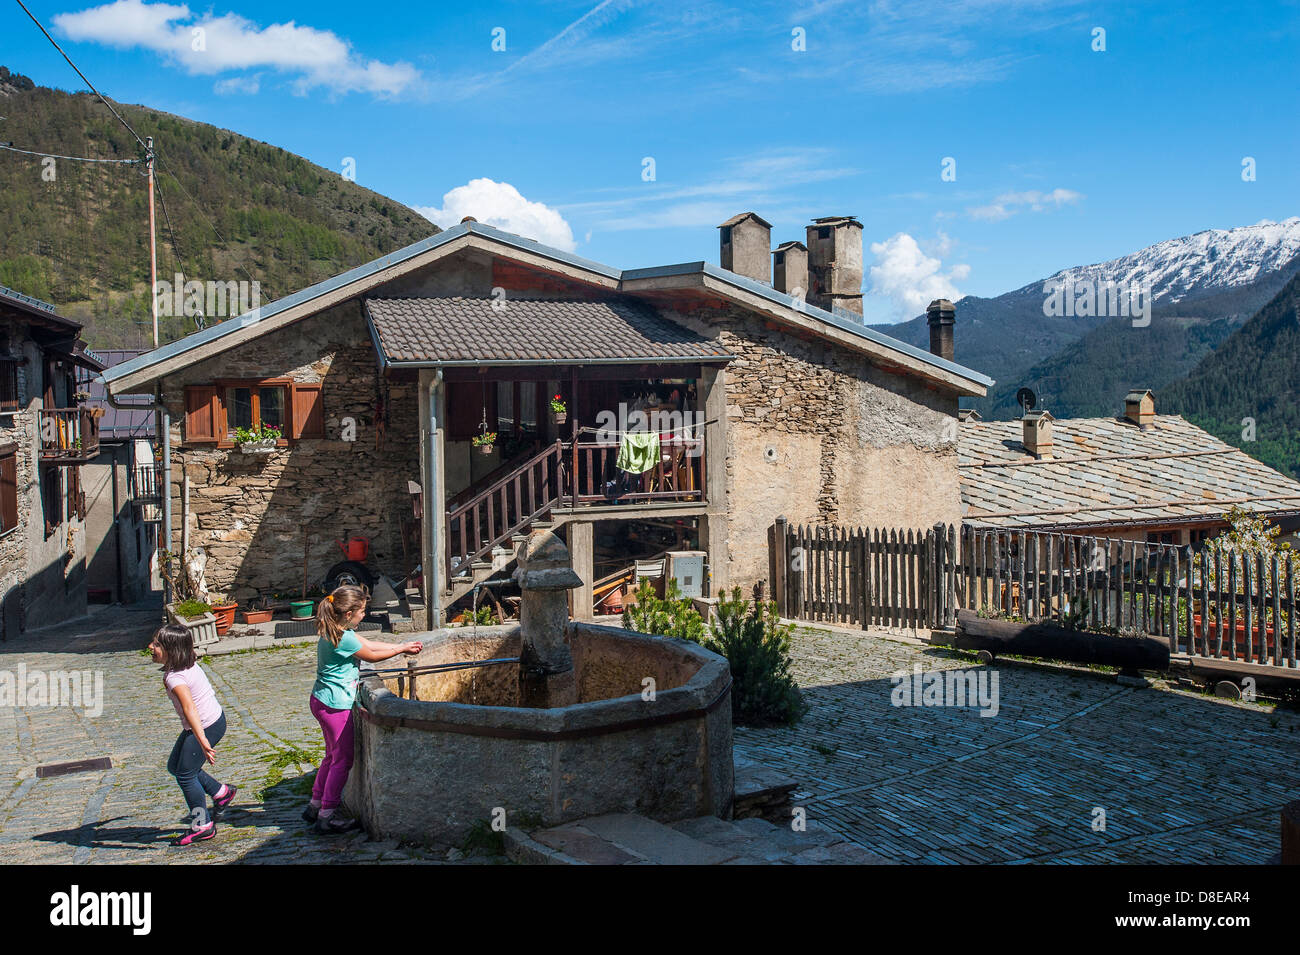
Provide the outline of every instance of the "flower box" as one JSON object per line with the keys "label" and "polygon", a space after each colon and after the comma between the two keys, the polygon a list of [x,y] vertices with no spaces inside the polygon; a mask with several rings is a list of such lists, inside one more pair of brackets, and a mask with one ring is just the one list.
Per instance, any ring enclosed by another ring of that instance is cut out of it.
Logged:
{"label": "flower box", "polygon": [[272,622],[273,610],[268,607],[264,609],[250,609],[241,613],[242,621],[247,624],[256,624]]}
{"label": "flower box", "polygon": [[175,625],[181,626],[190,631],[193,642],[196,648],[217,642],[218,638],[216,616],[210,612],[205,613],[198,617],[187,618],[181,616],[176,612],[174,604],[169,604],[165,607],[169,620]]}
{"label": "flower box", "polygon": [[243,442],[237,446],[240,451],[245,454],[269,454],[275,451],[277,444],[277,439],[273,438],[266,438],[256,440]]}

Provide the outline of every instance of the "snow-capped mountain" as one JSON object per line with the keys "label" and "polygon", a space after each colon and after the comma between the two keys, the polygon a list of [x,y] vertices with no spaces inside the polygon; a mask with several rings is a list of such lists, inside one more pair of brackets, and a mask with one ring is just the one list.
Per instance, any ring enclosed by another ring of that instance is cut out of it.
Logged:
{"label": "snow-capped mountain", "polygon": [[1176,303],[1188,297],[1249,285],[1265,274],[1283,268],[1300,253],[1300,219],[1299,215],[1280,222],[1265,220],[1254,225],[1227,229],[1211,229],[1188,236],[1163,241],[1131,254],[1102,263],[1065,269],[1045,280],[1019,291],[1035,290],[1041,295],[1042,286],[1069,283],[1113,281],[1123,287],[1138,283],[1150,287],[1156,303]]}

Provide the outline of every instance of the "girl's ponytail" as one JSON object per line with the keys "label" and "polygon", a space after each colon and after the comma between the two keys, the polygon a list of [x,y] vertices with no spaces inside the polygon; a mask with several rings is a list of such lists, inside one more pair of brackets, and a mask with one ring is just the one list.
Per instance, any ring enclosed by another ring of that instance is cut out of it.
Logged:
{"label": "girl's ponytail", "polygon": [[352,612],[368,603],[369,594],[367,589],[361,586],[345,585],[337,588],[330,594],[319,602],[317,610],[317,634],[329,640],[336,648],[346,627],[346,620]]}

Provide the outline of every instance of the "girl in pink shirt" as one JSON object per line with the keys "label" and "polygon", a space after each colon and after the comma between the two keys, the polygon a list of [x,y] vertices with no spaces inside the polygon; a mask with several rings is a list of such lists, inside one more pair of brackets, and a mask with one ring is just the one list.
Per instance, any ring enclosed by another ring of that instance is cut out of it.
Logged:
{"label": "girl in pink shirt", "polygon": [[[167,768],[177,779],[190,811],[191,823],[190,830],[173,840],[173,845],[185,846],[214,838],[216,830],[215,816],[233,801],[237,787],[220,783],[202,770],[205,761],[215,764],[215,747],[226,731],[224,714],[205,672],[198,664],[190,631],[183,627],[168,624],[158,630],[149,646],[154,662],[162,664],[166,690],[181,721],[183,729],[173,748]],[[208,814],[206,796],[212,796],[213,814]]]}

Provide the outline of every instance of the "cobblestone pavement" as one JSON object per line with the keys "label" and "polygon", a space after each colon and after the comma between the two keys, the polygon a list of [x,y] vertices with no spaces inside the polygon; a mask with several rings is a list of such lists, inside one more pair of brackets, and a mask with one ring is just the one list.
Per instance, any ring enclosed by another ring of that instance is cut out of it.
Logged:
{"label": "cobblestone pavement", "polygon": [[[927,669],[973,666],[937,650],[860,634],[800,629],[794,642],[795,670],[812,709],[796,729],[736,730],[737,751],[801,781],[796,800],[814,820],[888,859],[915,862],[1266,862],[1278,849],[1278,807],[1300,794],[1300,715],[1161,689],[1135,690],[1086,676],[998,663],[1000,711],[987,719],[971,708],[890,706],[891,674],[921,664]],[[226,710],[229,727],[213,774],[241,788],[214,841],[183,850],[167,844],[183,825],[184,801],[164,766],[179,727],[156,666],[142,651],[158,612],[108,607],[86,621],[0,644],[0,671],[103,671],[104,712],[96,718],[67,706],[0,706],[0,860],[11,863],[387,862],[442,861],[425,850],[369,841],[363,833],[323,839],[311,835],[299,818],[321,742],[305,703],[315,663],[312,643],[210,658],[203,662]],[[113,769],[36,779],[36,766],[99,756],[111,756]],[[1094,806],[1106,809],[1105,832],[1092,830]]]}
{"label": "cobblestone pavement", "polygon": [[[1133,689],[1094,674],[996,662],[1000,707],[996,716],[982,717],[978,708],[892,706],[893,674],[922,669],[986,669],[947,651],[865,634],[800,628],[793,641],[794,671],[811,709],[797,729],[735,730],[736,751],[801,781],[794,800],[812,818],[886,858],[919,863],[1265,863],[1280,850],[1279,809],[1300,796],[1300,713],[1165,688]],[[1105,810],[1105,831],[1094,831],[1095,809]]]}

